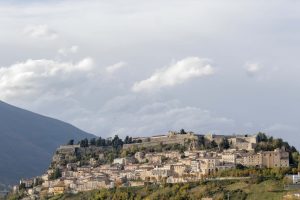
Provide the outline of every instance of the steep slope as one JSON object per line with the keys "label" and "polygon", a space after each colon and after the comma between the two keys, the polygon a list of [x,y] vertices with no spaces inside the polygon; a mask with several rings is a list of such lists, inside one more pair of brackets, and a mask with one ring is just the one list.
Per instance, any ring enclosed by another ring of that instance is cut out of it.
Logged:
{"label": "steep slope", "polygon": [[90,138],[94,135],[85,132],[67,123],[24,110],[0,101],[0,182],[8,184],[16,183],[21,178],[32,177],[41,174],[48,167],[53,153],[58,146],[65,143],[71,139],[78,140],[84,138]]}

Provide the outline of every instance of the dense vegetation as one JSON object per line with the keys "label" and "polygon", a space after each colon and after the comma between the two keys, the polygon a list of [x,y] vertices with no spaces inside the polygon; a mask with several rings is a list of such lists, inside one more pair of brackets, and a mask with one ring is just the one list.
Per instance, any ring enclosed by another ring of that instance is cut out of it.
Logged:
{"label": "dense vegetation", "polygon": [[224,138],[222,142],[218,145],[214,140],[212,141],[207,141],[204,136],[200,136],[198,140],[198,144],[197,149],[200,150],[210,149],[217,150],[221,150],[228,149],[230,148],[230,144],[227,138]]}
{"label": "dense vegetation", "polygon": [[[104,147],[111,146],[115,148],[119,148],[123,146],[123,144],[141,143],[143,141],[139,140],[134,140],[132,137],[126,136],[124,140],[123,140],[117,135],[115,135],[114,138],[109,138],[105,139],[101,137],[96,138],[92,138],[89,140],[86,138],[82,140],[81,140],[77,143],[82,147],[87,147],[91,146]],[[74,140],[70,140],[68,143],[68,145],[72,145],[74,144]]]}

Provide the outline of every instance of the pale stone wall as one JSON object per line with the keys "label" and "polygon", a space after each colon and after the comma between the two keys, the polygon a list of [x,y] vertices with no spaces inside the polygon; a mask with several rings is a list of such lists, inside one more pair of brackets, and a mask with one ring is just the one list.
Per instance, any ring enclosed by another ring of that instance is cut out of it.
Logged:
{"label": "pale stone wall", "polygon": [[175,133],[170,131],[168,135],[152,136],[154,137],[144,138],[142,139],[142,143],[125,144],[123,145],[123,149],[126,149],[131,148],[135,146],[140,148],[143,147],[148,147],[157,146],[161,144],[179,144],[184,145],[188,140],[193,141],[198,139],[198,136],[192,133],[182,134]]}
{"label": "pale stone wall", "polygon": [[268,151],[262,152],[244,157],[244,165],[247,166],[261,166],[269,168],[280,167],[288,167],[289,165],[288,152],[286,152],[283,150],[275,149],[277,150],[272,151]]}

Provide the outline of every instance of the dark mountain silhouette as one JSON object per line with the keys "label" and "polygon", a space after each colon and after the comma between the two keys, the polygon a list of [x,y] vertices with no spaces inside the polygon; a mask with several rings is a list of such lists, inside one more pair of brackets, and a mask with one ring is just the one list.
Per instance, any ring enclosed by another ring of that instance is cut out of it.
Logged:
{"label": "dark mountain silhouette", "polygon": [[17,183],[20,178],[33,177],[41,174],[47,169],[50,163],[52,155],[58,146],[66,143],[71,139],[77,140],[85,138],[90,138],[94,135],[85,132],[69,124],[62,121],[47,117],[22,109],[16,107],[0,101],[0,183],[11,184]]}

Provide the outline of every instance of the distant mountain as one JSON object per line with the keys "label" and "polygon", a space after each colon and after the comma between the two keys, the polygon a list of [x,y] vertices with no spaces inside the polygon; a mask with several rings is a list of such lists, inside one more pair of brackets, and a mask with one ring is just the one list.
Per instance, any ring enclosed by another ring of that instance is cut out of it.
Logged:
{"label": "distant mountain", "polygon": [[0,183],[11,184],[18,182],[17,181],[21,178],[31,177],[39,175],[47,169],[50,163],[53,153],[59,145],[64,144],[71,139],[78,140],[86,138],[96,137],[93,135],[85,132],[67,123],[51,118],[47,117],[22,109],[16,107],[0,101]]}

